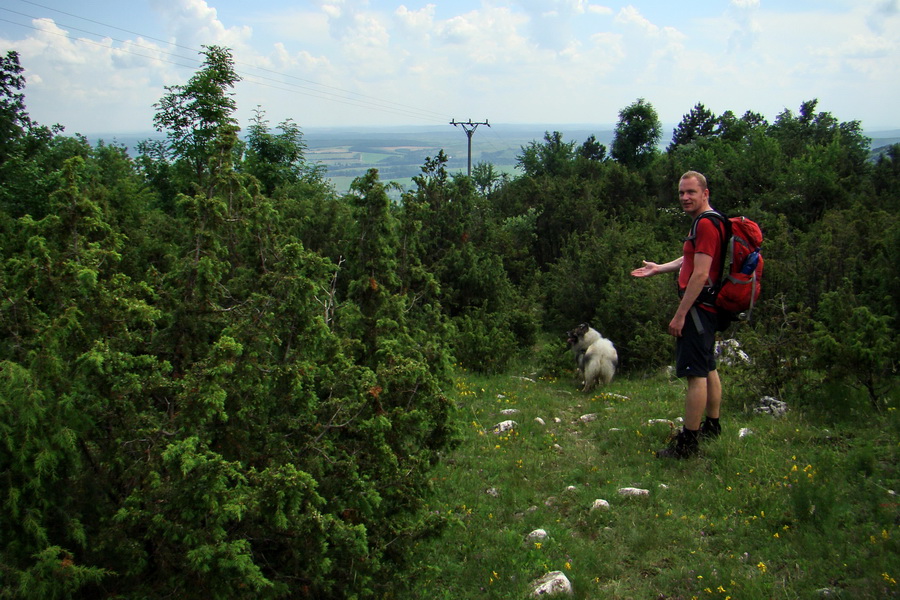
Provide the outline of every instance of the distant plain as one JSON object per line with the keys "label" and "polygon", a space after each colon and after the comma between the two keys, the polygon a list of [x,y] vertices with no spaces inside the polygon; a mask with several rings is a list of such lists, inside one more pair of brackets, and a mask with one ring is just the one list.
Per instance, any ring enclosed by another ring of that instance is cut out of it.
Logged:
{"label": "distant plain", "polygon": [[[468,138],[464,130],[449,124],[445,126],[409,126],[392,128],[318,128],[302,129],[307,150],[305,159],[326,168],[326,175],[339,193],[347,192],[353,179],[366,173],[368,169],[377,168],[382,182],[396,182],[404,191],[412,186],[412,178],[420,173],[426,159],[435,157],[442,149],[448,157],[447,168],[450,173],[466,173],[468,158]],[[472,167],[481,162],[493,165],[496,170],[514,176],[521,173],[517,168],[517,159],[531,142],[543,143],[545,133],[559,131],[566,143],[574,143],[579,146],[592,135],[609,150],[614,136],[614,124],[539,125],[493,124],[476,128],[472,136]],[[164,137],[160,132],[122,133],[85,134],[93,144],[100,140],[125,146],[133,157],[138,141]],[[865,132],[872,139],[870,148],[874,151],[900,142],[900,129],[893,130]],[[674,126],[665,126],[660,145],[663,150],[670,142]]]}

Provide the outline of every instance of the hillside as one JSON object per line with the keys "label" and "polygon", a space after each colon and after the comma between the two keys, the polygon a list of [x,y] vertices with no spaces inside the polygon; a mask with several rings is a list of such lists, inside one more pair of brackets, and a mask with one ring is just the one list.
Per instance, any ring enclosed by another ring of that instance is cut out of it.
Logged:
{"label": "hillside", "polygon": [[[722,437],[705,444],[699,457],[681,461],[654,458],[682,413],[684,384],[659,372],[617,379],[609,386],[587,394],[577,391],[572,370],[541,376],[547,365],[531,365],[516,373],[487,377],[461,372],[456,381],[458,420],[464,424],[460,447],[448,455],[432,478],[436,490],[430,508],[446,522],[443,535],[418,543],[417,569],[406,598],[526,598],[535,580],[548,572],[561,571],[572,584],[574,599],[786,599],[809,598],[885,599],[899,597],[900,552],[898,526],[897,413],[874,418],[853,398],[844,397],[845,409],[836,415],[815,402],[795,403],[780,417],[760,409],[759,398],[742,395],[735,382],[753,374],[751,365],[721,366],[725,388]],[[513,429],[497,433],[495,424],[513,420]],[[627,488],[643,490],[644,496],[624,495]]]}

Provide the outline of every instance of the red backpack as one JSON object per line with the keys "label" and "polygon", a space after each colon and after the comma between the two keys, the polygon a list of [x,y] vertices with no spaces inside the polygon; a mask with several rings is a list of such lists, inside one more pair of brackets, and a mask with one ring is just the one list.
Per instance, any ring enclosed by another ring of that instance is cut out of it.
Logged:
{"label": "red backpack", "polygon": [[701,296],[700,301],[715,306],[719,313],[725,313],[733,319],[742,318],[739,313],[747,313],[747,319],[760,295],[761,288],[760,283],[764,265],[761,249],[763,238],[762,231],[757,223],[745,217],[735,217],[727,218],[715,211],[710,210],[697,217],[692,225],[689,239],[694,239],[698,222],[703,218],[709,218],[723,227],[718,227],[727,243],[722,247],[722,272],[717,286],[710,286]]}

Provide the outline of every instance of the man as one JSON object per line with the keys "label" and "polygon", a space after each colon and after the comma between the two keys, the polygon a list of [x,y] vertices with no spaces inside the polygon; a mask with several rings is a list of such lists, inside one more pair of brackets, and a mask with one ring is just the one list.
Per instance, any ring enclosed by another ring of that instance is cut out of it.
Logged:
{"label": "man", "polygon": [[[681,257],[664,264],[643,261],[643,266],[631,272],[634,277],[645,277],[678,271],[678,283],[681,300],[675,313],[668,326],[668,333],[676,337],[676,375],[688,378],[683,428],[667,447],[656,453],[658,457],[686,458],[697,453],[699,437],[714,437],[720,434],[719,416],[722,394],[721,383],[717,372],[714,351],[717,319],[715,309],[698,302],[704,289],[715,284],[721,274],[722,252],[725,234],[711,217],[697,220],[696,235],[685,240]],[[706,178],[698,172],[689,171],[681,177],[679,184],[679,198],[682,209],[695,220],[705,212],[711,210]],[[700,423],[705,412],[706,420]]]}

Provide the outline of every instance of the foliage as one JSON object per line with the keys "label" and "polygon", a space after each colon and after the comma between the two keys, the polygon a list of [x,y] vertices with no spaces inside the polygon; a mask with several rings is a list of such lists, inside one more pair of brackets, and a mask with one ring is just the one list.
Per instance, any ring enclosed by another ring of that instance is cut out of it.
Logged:
{"label": "foliage", "polygon": [[662,127],[656,111],[651,104],[641,98],[619,111],[619,119],[616,126],[611,151],[612,158],[630,168],[639,169],[647,165],[657,153],[657,145],[662,134]]}
{"label": "foliage", "polygon": [[17,138],[22,136],[31,123],[30,119],[25,109],[24,95],[21,91],[25,86],[25,79],[22,74],[24,70],[19,63],[19,54],[11,49],[4,57],[0,57],[0,164],[6,161],[10,154],[11,146]]}
{"label": "foliage", "polygon": [[872,180],[875,191],[879,198],[879,204],[883,205],[888,210],[895,213],[900,209],[900,144],[895,144],[888,147],[884,153],[879,155],[873,168]]}
{"label": "foliage", "polygon": [[749,364],[724,365],[729,385],[731,397],[744,406],[748,406],[765,396],[790,400],[808,407],[815,402],[807,392],[821,383],[822,375],[816,371],[810,353],[811,337],[814,326],[810,309],[802,305],[789,305],[784,295],[776,294],[763,300],[754,310],[751,323],[736,322],[725,334],[730,339],[739,340],[741,350],[752,360]]}
{"label": "foliage", "polygon": [[493,164],[484,162],[477,162],[472,169],[472,178],[475,185],[481,195],[489,198],[492,194],[503,182],[508,181],[508,174],[500,172],[494,168]]}
{"label": "foliage", "polygon": [[[435,275],[422,291],[428,299],[438,286],[441,306],[451,320],[454,334],[450,343],[457,361],[465,367],[492,372],[502,370],[517,353],[526,350],[533,341],[537,327],[536,312],[512,283],[502,257],[491,250],[509,239],[506,235],[510,231],[500,232],[484,226],[495,216],[485,197],[476,195],[469,178],[449,178],[446,169],[447,156],[440,151],[436,157],[427,159],[420,175],[414,179],[416,189],[404,195],[400,216],[404,238],[402,245],[407,271],[413,274],[420,269]],[[524,260],[521,253],[509,260]]]}
{"label": "foliage", "polygon": [[87,146],[82,138],[73,139],[54,137],[64,129],[59,124],[49,128],[38,124],[31,119],[26,110],[23,91],[25,86],[24,69],[19,62],[19,54],[14,51],[7,51],[6,56],[0,58],[0,211],[16,218],[29,213],[39,218],[45,214],[48,206],[48,197],[52,188],[52,181],[64,160],[72,155],[71,151],[77,147],[76,153],[87,154]]}
{"label": "foliage", "polygon": [[231,53],[228,49],[218,46],[204,46],[204,61],[201,69],[184,85],[166,86],[167,93],[154,107],[157,111],[154,121],[157,131],[166,131],[170,156],[181,161],[186,170],[190,182],[202,188],[207,182],[207,171],[206,158],[214,152],[213,145],[219,128],[225,126],[236,126],[236,121],[233,115],[237,107],[230,90],[240,79],[234,68]]}
{"label": "foliage", "polygon": [[486,373],[500,373],[505,371],[517,353],[516,341],[511,332],[508,323],[497,320],[504,315],[490,312],[483,308],[473,308],[458,316],[454,321],[456,332],[454,338],[454,353],[459,365]]}
{"label": "foliage", "polygon": [[900,347],[891,330],[889,318],[875,314],[868,306],[858,306],[847,282],[840,290],[823,294],[812,340],[817,364],[828,372],[828,378],[838,378],[862,387],[867,394],[872,407],[876,410],[882,410],[887,393],[896,385],[895,375],[900,357]]}
{"label": "foliage", "polygon": [[614,222],[603,228],[603,236],[586,234],[571,237],[563,255],[548,272],[546,279],[545,321],[559,334],[583,322],[589,322],[606,337],[613,340],[618,350],[622,367],[652,369],[665,364],[671,357],[671,343],[665,331],[669,310],[660,309],[669,305],[673,311],[672,291],[672,280],[638,281],[628,276],[637,256],[655,246],[649,234],[637,226],[624,227]]}
{"label": "foliage", "polygon": [[305,160],[306,145],[300,127],[290,118],[278,124],[279,133],[275,134],[270,131],[262,109],[257,108],[248,130],[243,170],[259,179],[264,195],[272,196],[279,187],[294,184],[304,179],[314,180],[320,176],[318,168],[310,167]]}
{"label": "foliage", "polygon": [[[452,407],[444,392],[450,365],[440,314],[431,306],[415,306],[392,273],[391,238],[367,237],[375,244],[341,248],[352,264],[341,266],[303,247],[297,226],[314,207],[333,201],[314,180],[286,182],[277,201],[261,192],[257,179],[238,169],[238,132],[225,115],[202,144],[191,146],[192,158],[204,165],[203,183],[160,204],[155,196],[172,171],[161,155],[152,182],[116,147],[48,140],[33,168],[64,158],[61,170],[48,176],[48,210],[14,219],[4,212],[0,325],[0,471],[4,484],[0,553],[4,597],[176,596],[185,598],[284,597],[346,598],[375,596],[386,575],[404,567],[411,541],[440,525],[421,508],[429,470],[453,440]],[[370,303],[333,285],[342,272],[383,283],[386,294]],[[375,235],[388,213],[367,209]],[[385,197],[366,193],[376,206],[387,207]]]}
{"label": "foliage", "polygon": [[545,133],[543,145],[532,141],[527,147],[522,147],[522,152],[517,161],[517,166],[522,169],[526,176],[539,177],[544,175],[555,176],[564,175],[571,167],[573,159],[576,155],[575,142],[563,142],[561,133],[556,131],[552,133]]}
{"label": "foliage", "polygon": [[705,107],[702,103],[698,103],[689,113],[685,115],[673,133],[673,137],[668,152],[680,145],[685,145],[700,139],[712,137],[716,130],[717,120],[715,115]]}

